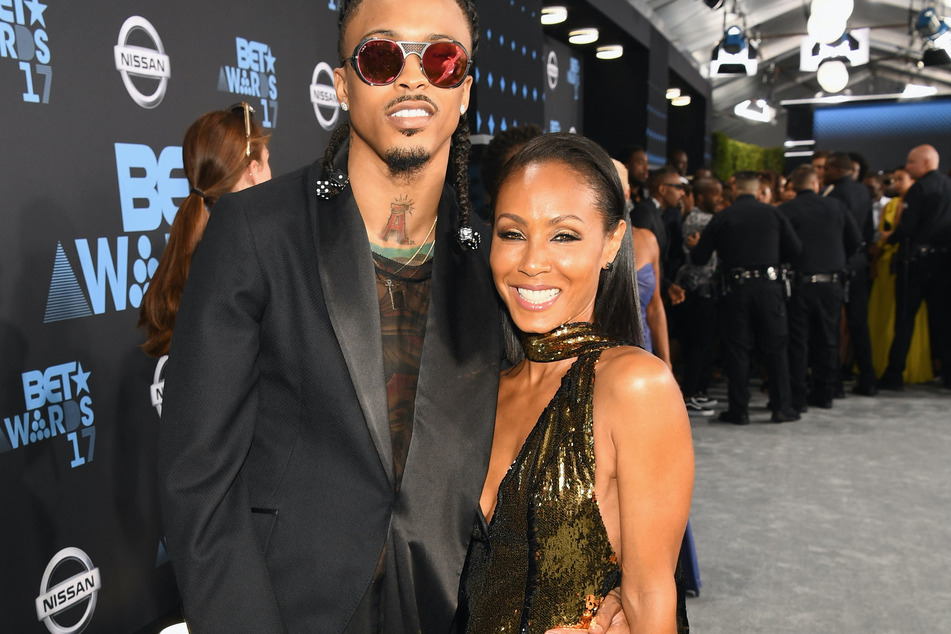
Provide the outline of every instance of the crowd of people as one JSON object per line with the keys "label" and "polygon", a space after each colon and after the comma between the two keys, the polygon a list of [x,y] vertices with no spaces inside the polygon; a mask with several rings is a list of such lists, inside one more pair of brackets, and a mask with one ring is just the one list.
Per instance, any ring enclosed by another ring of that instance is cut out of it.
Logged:
{"label": "crowd of people", "polygon": [[[636,202],[630,215],[634,226],[650,230],[661,248],[660,279],[667,314],[664,350],[671,351],[689,414],[728,423],[749,424],[750,372],[763,375],[772,422],[797,421],[809,407],[828,408],[849,389],[854,394],[873,398],[881,390],[903,390],[905,383],[937,381],[951,387],[951,342],[939,320],[951,307],[951,179],[938,171],[940,158],[934,146],[911,147],[903,166],[873,172],[859,153],[820,151],[786,176],[771,170],[740,172],[721,182],[706,168],[687,178],[684,152],[671,152],[667,165],[649,172],[645,149],[634,146],[622,157]],[[706,392],[718,370],[728,379],[728,402],[723,410]]]}

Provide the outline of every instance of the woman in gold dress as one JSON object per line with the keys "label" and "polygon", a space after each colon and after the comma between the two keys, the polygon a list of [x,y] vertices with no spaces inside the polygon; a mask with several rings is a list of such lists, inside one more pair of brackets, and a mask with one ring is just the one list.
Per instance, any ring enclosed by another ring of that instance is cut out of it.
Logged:
{"label": "woman in gold dress", "polygon": [[675,581],[679,553],[689,511],[694,471],[690,426],[677,383],[663,361],[632,344],[642,342],[630,234],[623,219],[624,201],[619,179],[609,157],[597,144],[575,134],[548,134],[531,141],[503,167],[495,208],[490,262],[496,287],[510,315],[508,353],[513,366],[501,375],[492,453],[481,499],[481,515],[469,553],[461,591],[461,619],[467,632],[543,632],[552,628],[587,628],[600,601],[620,580],[620,603],[631,632],[687,632],[682,587]]}
{"label": "woman in gold dress", "polygon": [[[889,351],[894,334],[895,314],[896,310],[895,275],[892,271],[892,263],[899,245],[887,244],[886,240],[900,221],[905,194],[915,182],[904,168],[897,168],[893,174],[895,191],[898,195],[889,202],[883,210],[878,229],[881,235],[876,247],[877,255],[874,266],[875,277],[869,300],[868,320],[871,337],[873,363],[877,376],[881,376],[888,364]],[[919,383],[931,381],[934,377],[931,358],[927,306],[923,302],[915,318],[914,330],[903,375],[904,383]]]}

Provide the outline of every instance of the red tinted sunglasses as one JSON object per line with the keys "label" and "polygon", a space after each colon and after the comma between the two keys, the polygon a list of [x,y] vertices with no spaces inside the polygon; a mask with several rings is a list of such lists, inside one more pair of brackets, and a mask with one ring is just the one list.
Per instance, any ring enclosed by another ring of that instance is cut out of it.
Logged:
{"label": "red tinted sunglasses", "polygon": [[358,44],[349,60],[360,78],[369,85],[380,86],[392,83],[399,77],[403,70],[406,58],[413,53],[420,58],[423,72],[432,85],[448,89],[458,87],[464,81],[471,63],[467,51],[460,42],[452,41],[418,42],[408,41],[396,41],[379,38],[366,38]]}

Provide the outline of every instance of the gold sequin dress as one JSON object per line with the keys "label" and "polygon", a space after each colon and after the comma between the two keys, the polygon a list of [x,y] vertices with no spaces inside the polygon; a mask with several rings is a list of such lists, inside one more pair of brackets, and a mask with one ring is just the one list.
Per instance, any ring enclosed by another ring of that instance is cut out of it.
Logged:
{"label": "gold sequin dress", "polygon": [[[561,385],[525,441],[517,457],[500,484],[495,510],[490,524],[479,514],[462,579],[460,601],[460,624],[468,634],[486,634],[499,632],[540,633],[555,626],[586,628],[603,596],[620,582],[620,572],[616,556],[606,534],[595,495],[595,468],[592,420],[595,366],[602,351],[623,344],[598,334],[590,324],[569,324],[544,335],[530,335],[524,342],[527,357],[532,361],[547,362],[577,357],[561,381]],[[687,632],[682,587],[678,582],[678,631]]]}

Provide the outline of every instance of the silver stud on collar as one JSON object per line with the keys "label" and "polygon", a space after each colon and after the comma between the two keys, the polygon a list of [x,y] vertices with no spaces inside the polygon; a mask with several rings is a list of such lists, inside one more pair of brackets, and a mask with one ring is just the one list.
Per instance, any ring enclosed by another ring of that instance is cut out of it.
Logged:
{"label": "silver stud on collar", "polygon": [[466,225],[459,228],[457,235],[457,240],[464,249],[476,251],[479,247],[481,242],[481,237],[479,233],[474,231],[471,226]]}

